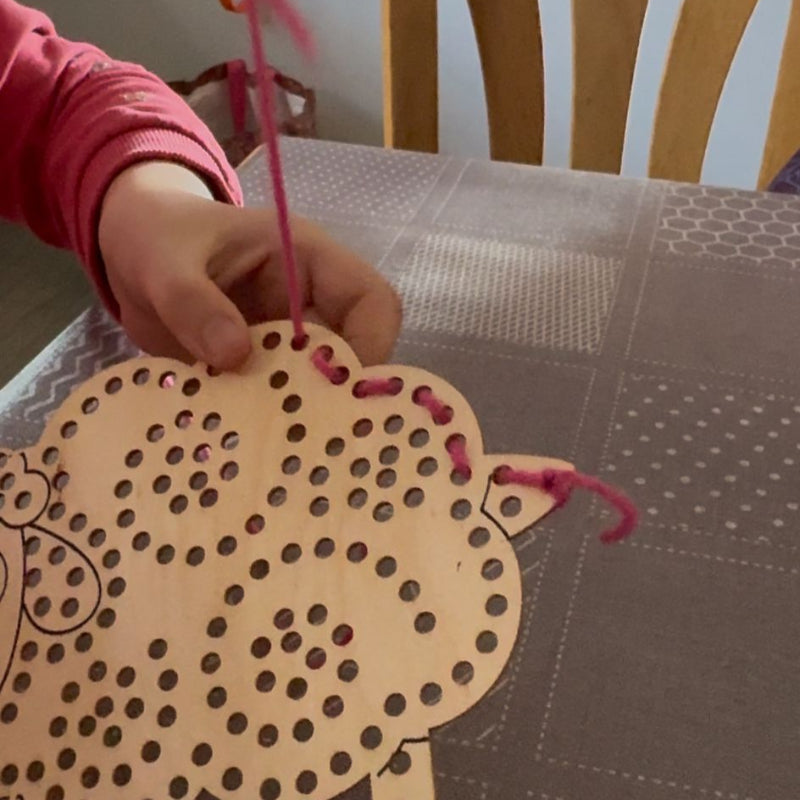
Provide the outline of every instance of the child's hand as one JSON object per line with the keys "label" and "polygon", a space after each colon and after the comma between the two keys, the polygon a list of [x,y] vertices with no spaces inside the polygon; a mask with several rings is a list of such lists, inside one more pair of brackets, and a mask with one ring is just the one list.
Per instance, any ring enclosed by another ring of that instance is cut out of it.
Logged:
{"label": "child's hand", "polygon": [[[203,361],[223,370],[237,367],[247,356],[251,347],[247,324],[288,317],[288,304],[276,218],[272,210],[251,208],[243,209],[213,201],[205,183],[189,169],[167,163],[149,162],[126,169],[112,184],[105,198],[99,224],[99,241],[109,283],[121,310],[121,321],[133,340],[148,353]],[[365,365],[381,362],[389,357],[400,327],[402,307],[392,288],[375,270],[305,220],[294,219],[293,232],[300,280],[308,319],[323,323],[347,340]]]}

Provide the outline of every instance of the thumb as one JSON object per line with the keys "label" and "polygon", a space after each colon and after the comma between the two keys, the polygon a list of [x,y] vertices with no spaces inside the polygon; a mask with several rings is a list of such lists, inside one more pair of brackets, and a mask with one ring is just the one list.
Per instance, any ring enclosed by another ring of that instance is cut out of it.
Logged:
{"label": "thumb", "polygon": [[246,322],[235,305],[210,278],[203,275],[173,273],[160,285],[153,287],[151,302],[161,321],[175,339],[196,358],[218,369],[224,370],[237,368],[250,353],[251,341]]}

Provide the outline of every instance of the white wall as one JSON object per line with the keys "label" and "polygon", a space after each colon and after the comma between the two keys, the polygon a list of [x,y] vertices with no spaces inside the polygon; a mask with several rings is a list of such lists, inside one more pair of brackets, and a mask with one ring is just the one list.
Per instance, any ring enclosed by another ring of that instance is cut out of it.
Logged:
{"label": "white wall", "polygon": [[[27,0],[51,14],[65,35],[91,40],[118,57],[138,61],[168,79],[192,76],[213,63],[248,53],[243,18],[223,11],[217,0]],[[271,59],[315,87],[320,94],[320,133],[331,138],[377,144],[382,140],[381,107],[380,0],[297,0],[297,4],[312,20],[320,46],[320,56],[315,66],[301,63],[282,36],[269,36]],[[714,128],[703,177],[706,182],[748,187],[755,184],[774,84],[791,0],[760,0],[727,85]],[[485,110],[477,53],[465,0],[440,0],[441,41],[442,149],[447,152],[481,156],[488,155]],[[634,86],[624,164],[626,174],[644,175],[658,82],[680,0],[651,0]],[[570,118],[571,48],[569,0],[540,0],[545,46],[547,81],[545,162],[561,167],[567,164]]]}

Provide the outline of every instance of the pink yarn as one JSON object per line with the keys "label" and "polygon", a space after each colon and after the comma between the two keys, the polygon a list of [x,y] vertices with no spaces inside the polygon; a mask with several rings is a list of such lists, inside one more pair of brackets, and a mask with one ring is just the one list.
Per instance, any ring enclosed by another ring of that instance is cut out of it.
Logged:
{"label": "pink yarn", "polygon": [[284,0],[245,0],[244,4],[246,8],[257,78],[260,123],[267,147],[267,164],[271,176],[279,229],[282,245],[291,317],[297,344],[302,343],[306,340],[302,314],[302,304],[286,194],[281,161],[273,93],[273,71],[268,66],[264,52],[263,39],[259,20],[257,2],[264,2],[274,7],[277,13],[290,13],[291,29],[298,24],[299,16],[295,14]]}
{"label": "pink yarn", "polygon": [[462,434],[455,434],[449,437],[446,443],[446,449],[452,460],[454,471],[462,477],[468,479],[472,477],[472,470],[467,452],[466,439]]}
{"label": "pink yarn", "polygon": [[333,352],[331,348],[327,346],[323,346],[316,349],[312,355],[311,359],[313,364],[329,381],[335,385],[340,385],[346,382],[349,377],[349,369],[344,366],[335,366],[331,363]]}
{"label": "pink yarn", "polygon": [[594,492],[612,504],[621,513],[621,520],[617,526],[604,532],[600,538],[605,543],[617,542],[626,538],[634,531],[638,518],[638,511],[631,501],[617,490],[594,477],[571,471],[547,469],[539,471],[527,471],[515,470],[510,467],[500,467],[495,471],[494,480],[499,485],[515,484],[540,489],[551,495],[556,501],[555,509],[563,506],[569,499],[573,488],[578,487]]}
{"label": "pink yarn", "polygon": [[402,390],[404,385],[402,379],[395,377],[386,379],[382,378],[368,379],[361,380],[356,383],[353,390],[354,396],[361,399],[369,397],[382,396],[397,396]]}
{"label": "pink yarn", "polygon": [[[298,349],[302,348],[308,339],[303,326],[302,303],[281,161],[273,93],[273,73],[266,60],[258,14],[258,2],[272,10],[288,29],[298,46],[309,56],[313,50],[312,38],[301,16],[287,0],[244,0],[250,32],[258,85],[260,122],[267,147],[267,164],[271,178],[284,259],[291,318],[295,333],[293,345]],[[499,485],[515,484],[543,490],[555,499],[555,508],[563,506],[569,499],[575,486],[598,494],[612,504],[621,514],[620,524],[600,535],[604,543],[619,542],[632,534],[639,514],[629,499],[597,478],[566,470],[547,469],[537,472],[515,470],[510,467],[502,467],[495,471],[494,480]],[[414,402],[428,410],[437,425],[450,424],[454,415],[453,409],[435,396],[430,387],[418,387],[413,394]],[[315,350],[311,357],[312,363],[332,384],[341,385],[349,379],[349,371],[346,367],[332,365],[333,350],[324,346]],[[398,378],[361,380],[354,386],[353,393],[358,398],[398,395],[404,383]],[[465,437],[459,433],[448,437],[446,447],[456,473],[468,479],[472,474]]]}
{"label": "pink yarn", "polygon": [[302,16],[287,0],[262,0],[275,14],[285,26],[301,51],[309,58],[314,57],[315,44]]}
{"label": "pink yarn", "polygon": [[427,409],[430,413],[435,423],[438,425],[448,424],[453,418],[453,409],[437,398],[429,387],[420,387],[414,391],[413,399],[415,403]]}

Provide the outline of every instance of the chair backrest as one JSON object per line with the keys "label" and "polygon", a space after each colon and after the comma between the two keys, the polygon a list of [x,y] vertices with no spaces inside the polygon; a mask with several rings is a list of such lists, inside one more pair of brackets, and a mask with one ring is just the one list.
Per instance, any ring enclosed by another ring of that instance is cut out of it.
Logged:
{"label": "chair backrest", "polygon": [[[699,181],[713,120],[731,64],[758,0],[683,0],[662,79],[650,151],[649,174],[654,177],[693,182]],[[572,0],[574,51],[573,117],[571,164],[575,169],[620,172],[631,91],[648,0]],[[544,64],[538,0],[467,0],[472,17],[482,68],[487,103],[491,155],[493,159],[535,164],[542,162],[544,135]],[[437,0],[384,0],[385,141],[388,146],[432,152],[438,151],[438,61]],[[800,0],[793,0],[758,185],[764,186],[800,146]]]}

